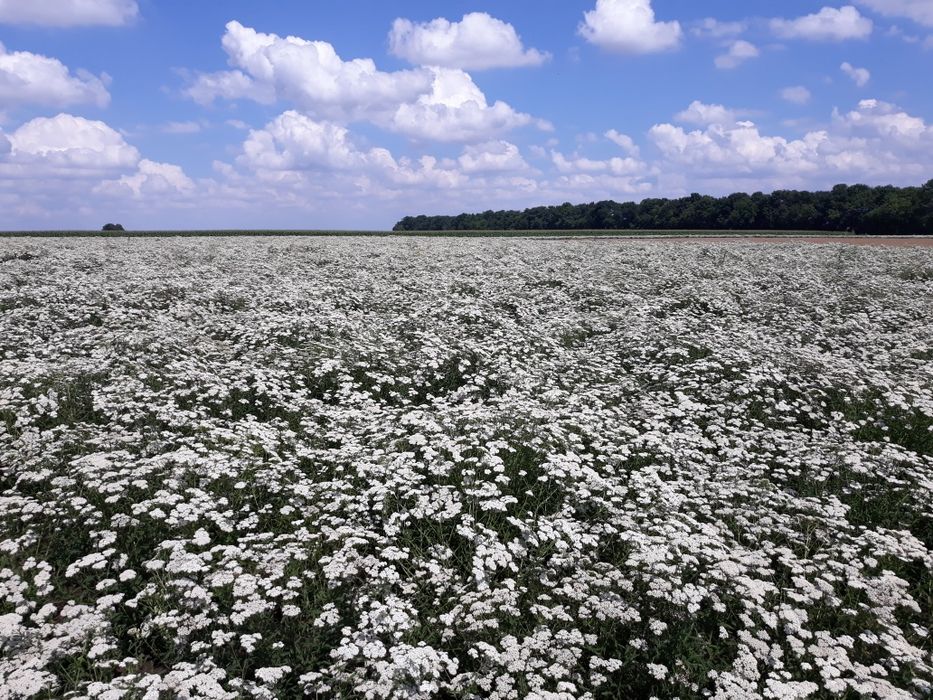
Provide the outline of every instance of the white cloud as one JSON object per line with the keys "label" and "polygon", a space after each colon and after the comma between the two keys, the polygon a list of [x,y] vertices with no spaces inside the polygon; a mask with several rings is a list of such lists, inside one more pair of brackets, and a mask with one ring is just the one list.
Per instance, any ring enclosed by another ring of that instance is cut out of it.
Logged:
{"label": "white cloud", "polygon": [[[14,205],[5,209],[7,225],[28,228],[92,228],[113,220],[133,226],[155,228],[168,225],[172,211],[185,209],[189,214],[179,214],[174,225],[190,225],[191,212],[203,212],[206,206],[216,205],[211,215],[234,208],[247,195],[228,193],[222,206],[209,198],[210,191],[187,177],[178,166],[141,159],[140,154],[121,134],[105,123],[63,113],[51,118],[43,117],[30,120],[8,135],[9,153],[0,155],[0,190],[14,199]],[[3,139],[0,133],[0,152]]]}
{"label": "white cloud", "polygon": [[873,22],[860,14],[855,6],[847,5],[840,8],[824,7],[819,12],[794,19],[775,18],[770,21],[771,30],[778,36],[787,39],[804,39],[816,41],[841,41],[851,39],[865,39],[873,32]]}
{"label": "white cloud", "polygon": [[784,88],[781,92],[781,96],[785,101],[801,105],[806,104],[811,100],[812,96],[810,90],[803,86],[793,86]]}
{"label": "white cloud", "polygon": [[185,90],[185,94],[198,103],[205,106],[209,105],[216,99],[236,100],[241,99],[249,99],[262,104],[273,104],[277,98],[274,85],[259,82],[239,70],[234,70],[199,75],[189,87]]}
{"label": "white cloud", "polygon": [[856,68],[847,62],[841,63],[840,70],[853,80],[858,87],[863,87],[868,84],[871,78],[870,72],[864,68]]}
{"label": "white cloud", "polygon": [[548,59],[549,55],[535,49],[526,49],[513,26],[486,13],[476,12],[467,14],[458,22],[452,22],[442,17],[429,22],[416,24],[407,19],[396,19],[389,36],[390,52],[416,65],[435,66],[473,70],[508,67],[539,66]]}
{"label": "white cloud", "polygon": [[733,188],[800,187],[816,188],[840,181],[884,181],[908,184],[921,181],[933,165],[933,129],[921,119],[910,115],[892,105],[875,100],[863,100],[851,113],[835,115],[832,129],[813,131],[797,139],[765,134],[751,121],[739,121],[732,124],[715,123],[691,132],[671,124],[656,124],[649,132],[650,137],[661,152],[663,160],[659,167],[666,173],[679,173],[696,181],[724,183]]}
{"label": "white cloud", "polygon": [[[626,152],[619,157],[563,152],[549,139],[549,150],[529,148],[538,158],[529,166],[518,146],[502,138],[468,144],[451,157],[425,152],[407,157],[355,138],[348,126],[290,110],[247,134],[235,162],[215,164],[213,179],[192,179],[176,165],[145,159],[108,125],[67,115],[33,120],[8,135],[9,153],[3,156],[5,137],[0,132],[0,180],[4,194],[15,203],[6,209],[8,226],[96,226],[111,219],[142,228],[162,226],[294,226],[300,220],[315,226],[387,226],[402,215],[418,212],[449,212],[478,208],[519,208],[547,203],[681,194],[681,189],[718,194],[739,190],[818,189],[840,182],[912,184],[925,181],[933,169],[933,126],[897,106],[876,100],[863,100],[851,111],[835,114],[826,127],[797,138],[770,131],[742,118],[748,112],[696,101],[677,117],[698,125],[658,124],[650,130],[651,157],[638,157],[633,140],[612,129],[604,136]],[[614,150],[605,141],[585,142],[579,148]]]}
{"label": "white cloud", "polygon": [[622,200],[634,197],[640,199],[650,194],[655,188],[655,184],[650,180],[637,176],[616,176],[611,174],[575,172],[566,174],[540,184],[537,191],[544,202],[551,204],[563,201],[592,201],[608,199]]}
{"label": "white cloud", "polygon": [[554,202],[572,200],[618,199],[645,195],[652,191],[654,184],[651,179],[658,174],[656,170],[637,158],[612,158],[604,160],[592,159],[576,155],[568,157],[556,151],[550,153],[552,165],[559,172],[557,176],[539,180],[538,191],[549,198],[544,201]]}
{"label": "white cloud", "polygon": [[560,173],[610,173],[616,176],[631,176],[648,174],[648,166],[639,159],[629,157],[625,158],[614,157],[606,160],[595,160],[576,155],[569,158],[556,151],[552,151],[551,156],[552,161]]}
{"label": "white cloud", "polygon": [[0,129],[0,157],[5,156],[10,153],[12,149],[12,145],[8,137]]}
{"label": "white cloud", "polygon": [[[293,111],[279,116],[260,130],[252,131],[235,166],[217,163],[214,170],[231,186],[253,198],[263,191],[276,203],[275,210],[290,206],[317,207],[323,202],[339,201],[341,214],[349,217],[348,207],[365,206],[372,212],[372,202],[379,201],[382,215],[397,211],[399,216],[414,211],[448,211],[475,207],[478,200],[488,206],[517,207],[583,197],[610,198],[648,192],[652,185],[645,179],[651,168],[632,158],[614,158],[598,161],[575,156],[549,175],[528,166],[517,146],[503,139],[465,146],[458,158],[439,158],[427,154],[418,158],[396,158],[387,149],[359,147],[346,127],[316,120]],[[554,160],[561,164],[563,156],[556,154]]]}
{"label": "white cloud", "polygon": [[718,104],[707,104],[700,101],[694,101],[689,105],[687,109],[679,113],[675,117],[676,121],[693,124],[703,125],[722,124],[732,124],[736,122],[737,118],[737,113],[733,110],[729,109],[722,105]]}
{"label": "white cloud", "polygon": [[427,210],[433,201],[443,208],[458,200],[463,207],[468,202],[513,200],[539,185],[529,176],[535,173],[523,159],[517,146],[502,140],[465,146],[460,156],[454,159],[424,155],[418,158],[396,158],[385,148],[362,148],[356,145],[349,130],[337,124],[317,121],[291,110],[281,115],[263,128],[250,133],[237,164],[246,174],[222,164],[216,168],[225,178],[255,192],[257,185],[275,188],[272,196],[288,201],[292,196],[306,203],[312,195],[319,201],[339,200],[342,207],[353,206],[352,202],[408,202],[400,213]]}
{"label": "white cloud", "polygon": [[176,165],[156,162],[145,159],[139,162],[137,172],[132,175],[126,175],[116,180],[110,180],[102,182],[95,188],[95,192],[119,196],[127,194],[135,198],[151,196],[161,196],[193,193],[196,187],[195,183],[185,174],[182,168]]}
{"label": "white cloud", "polygon": [[745,40],[737,40],[730,43],[727,53],[717,56],[714,60],[716,67],[722,69],[732,69],[737,67],[748,60],[760,56],[760,51],[756,46]]}
{"label": "white cloud", "polygon": [[349,132],[345,127],[329,122],[320,122],[290,109],[259,130],[253,130],[244,144],[240,163],[249,165],[253,169],[280,170],[297,170],[311,168],[339,170],[351,169],[364,164],[369,160],[379,160],[382,156],[382,151],[375,151],[369,154],[360,151],[349,141]]}
{"label": "white cloud", "polygon": [[856,0],[857,3],[887,17],[901,17],[906,18],[925,26],[933,27],[933,3],[929,0]]}
{"label": "white cloud", "polygon": [[229,22],[222,44],[235,70],[199,76],[186,93],[200,103],[208,103],[218,97],[229,99],[249,98],[262,103],[289,102],[318,119],[341,122],[366,120],[389,130],[418,139],[445,141],[477,141],[488,140],[507,130],[535,123],[546,129],[547,124],[517,111],[502,101],[489,102],[468,73],[458,69],[432,67],[392,72],[379,71],[371,59],[342,60],[329,43],[259,33],[236,22]]}
{"label": "white cloud", "polygon": [[285,99],[318,116],[332,119],[354,118],[416,98],[430,88],[430,76],[423,71],[381,72],[371,59],[342,60],[331,44],[321,41],[308,41],[299,37],[260,33],[235,21],[227,23],[222,44],[234,71],[202,75],[188,91],[189,95],[203,104],[217,97],[229,99],[248,98],[264,103]]}
{"label": "white cloud", "polygon": [[28,176],[38,176],[48,171],[63,176],[94,176],[103,172],[135,167],[140,158],[138,150],[129,145],[120,134],[103,122],[89,120],[68,114],[60,114],[52,118],[40,117],[27,122],[10,135],[12,147],[8,162],[19,167],[16,171]]}
{"label": "white cloud", "polygon": [[[483,140],[512,129],[528,125],[534,122],[530,115],[517,112],[506,103],[498,101],[491,105],[469,75],[462,70],[436,68],[430,70],[433,74],[432,89],[413,102],[400,105],[391,115],[375,118],[376,122],[385,128],[414,138],[441,141],[460,141]],[[539,122],[539,126],[547,129],[547,125]]]}
{"label": "white cloud", "polygon": [[26,104],[56,107],[63,107],[78,104],[94,104],[102,108],[110,103],[110,95],[101,79],[82,70],[73,75],[66,66],[56,59],[24,51],[8,52],[0,43],[0,107],[4,108]]}
{"label": "white cloud", "polygon": [[636,158],[640,157],[640,150],[631,137],[625,134],[621,133],[614,129],[609,129],[604,135],[607,139],[611,141],[621,148],[626,154]]}
{"label": "white cloud", "polygon": [[583,22],[579,25],[578,32],[584,39],[602,48],[620,53],[643,54],[661,52],[679,48],[683,33],[680,23],[676,21],[662,22],[657,21],[650,0],[597,0],[595,9],[585,13]]}
{"label": "white cloud", "polygon": [[871,132],[902,143],[908,143],[919,146],[933,147],[933,128],[921,118],[912,116],[892,104],[875,99],[867,99],[859,102],[857,109],[844,115],[836,114],[836,122],[852,130]]}
{"label": "white cloud", "polygon": [[0,23],[57,27],[90,26],[94,25],[111,26],[125,25],[136,19],[139,13],[136,0],[0,0]]}
{"label": "white cloud", "polygon": [[519,172],[528,170],[529,166],[522,156],[518,147],[515,144],[502,140],[475,145],[467,145],[458,159],[458,163],[462,171],[467,174],[497,172]]}
{"label": "white cloud", "polygon": [[695,23],[691,30],[693,34],[704,38],[721,39],[737,36],[748,29],[748,23],[742,21],[726,22],[720,21],[714,18],[706,18],[696,23]]}
{"label": "white cloud", "polygon": [[712,124],[705,129],[688,132],[681,128],[670,124],[657,124],[649,130],[650,137],[668,160],[676,163],[721,171],[727,168],[742,173],[757,168],[772,168],[789,171],[803,162],[799,155],[801,151],[815,148],[819,138],[790,143],[781,137],[764,137],[752,122],[742,121],[732,125]]}
{"label": "white cloud", "polygon": [[730,126],[712,125],[702,130],[687,131],[671,124],[660,124],[651,128],[649,135],[663,155],[660,168],[667,176],[686,177],[694,191],[712,192],[765,190],[769,189],[819,187],[824,179],[839,179],[838,168],[829,167],[827,155],[820,152],[830,141],[826,132],[812,132],[797,140],[763,134],[753,122],[742,121]]}
{"label": "white cloud", "polygon": [[335,185],[340,178],[348,178],[352,181],[361,176],[370,177],[397,184],[421,184],[432,183],[452,187],[463,181],[461,174],[449,168],[436,168],[438,161],[432,157],[424,157],[415,165],[405,160],[397,161],[386,148],[361,149],[355,145],[347,128],[334,123],[316,120],[290,109],[259,130],[251,131],[237,162],[241,166],[258,173],[266,180],[295,180],[307,182],[311,178],[325,177]]}

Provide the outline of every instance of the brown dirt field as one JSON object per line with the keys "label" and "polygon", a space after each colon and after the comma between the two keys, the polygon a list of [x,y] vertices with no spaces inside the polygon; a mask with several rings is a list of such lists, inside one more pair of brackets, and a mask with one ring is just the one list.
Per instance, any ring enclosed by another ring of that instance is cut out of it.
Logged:
{"label": "brown dirt field", "polygon": [[644,236],[593,236],[591,237],[558,237],[546,239],[563,241],[572,240],[613,241],[636,242],[640,241],[682,243],[730,243],[787,244],[795,243],[824,244],[837,244],[867,246],[912,247],[933,248],[933,236],[921,237],[843,237],[839,236],[813,237],[800,237],[760,236],[754,237],[732,236]]}

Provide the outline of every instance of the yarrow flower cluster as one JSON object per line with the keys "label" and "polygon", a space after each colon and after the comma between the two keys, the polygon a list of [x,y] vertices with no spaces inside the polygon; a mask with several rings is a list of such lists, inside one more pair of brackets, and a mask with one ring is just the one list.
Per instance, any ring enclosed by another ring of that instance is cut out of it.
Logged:
{"label": "yarrow flower cluster", "polygon": [[933,547],[933,257],[929,251],[828,246],[531,240],[236,239],[0,239],[0,698],[276,698],[280,697],[463,698],[925,698],[933,694],[931,646]]}

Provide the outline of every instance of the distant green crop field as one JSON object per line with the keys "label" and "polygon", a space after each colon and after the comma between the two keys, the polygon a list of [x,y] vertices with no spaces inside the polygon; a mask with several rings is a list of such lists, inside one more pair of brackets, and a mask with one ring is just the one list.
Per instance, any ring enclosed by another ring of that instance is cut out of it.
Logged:
{"label": "distant green crop field", "polygon": [[311,236],[315,237],[328,236],[388,236],[393,234],[388,231],[285,230],[174,230],[152,231],[81,231],[59,230],[55,231],[0,231],[0,237],[79,237],[124,238],[181,237],[235,237],[258,236]]}
{"label": "distant green crop field", "polygon": [[373,236],[382,237],[458,237],[481,238],[514,237],[691,237],[701,236],[730,237],[818,236],[822,237],[839,236],[849,236],[853,234],[815,231],[764,231],[696,230],[493,230],[467,231],[425,231],[407,232],[373,231],[303,230],[178,230],[156,231],[58,231],[0,231],[0,237],[90,237],[113,238],[188,237],[242,237],[247,236],[266,237],[273,236],[324,237],[328,236],[355,237]]}

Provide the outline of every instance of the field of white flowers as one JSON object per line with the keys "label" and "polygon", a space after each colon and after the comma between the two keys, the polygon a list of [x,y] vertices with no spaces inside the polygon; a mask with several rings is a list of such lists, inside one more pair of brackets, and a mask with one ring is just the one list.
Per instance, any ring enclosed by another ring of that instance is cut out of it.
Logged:
{"label": "field of white flowers", "polygon": [[578,698],[927,698],[933,688],[933,251],[839,246],[580,241],[312,239],[0,239],[0,698]]}

